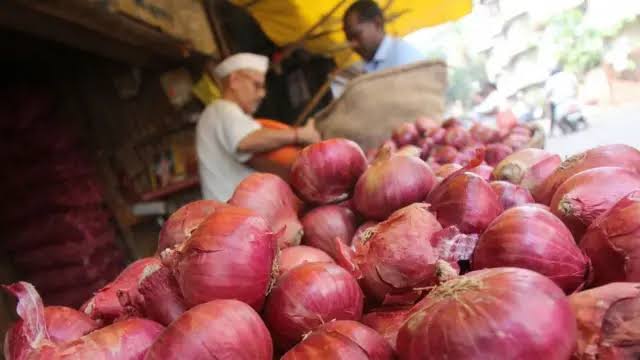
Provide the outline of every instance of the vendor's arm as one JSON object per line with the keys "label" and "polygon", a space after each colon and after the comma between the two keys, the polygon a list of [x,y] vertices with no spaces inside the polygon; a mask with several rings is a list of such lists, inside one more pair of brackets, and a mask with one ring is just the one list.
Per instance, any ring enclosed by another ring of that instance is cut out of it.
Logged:
{"label": "vendor's arm", "polygon": [[320,136],[315,127],[315,123],[312,118],[304,127],[287,129],[269,129],[263,128],[255,130],[246,136],[238,143],[236,151],[242,153],[252,153],[265,152],[289,145],[304,145],[316,142],[320,140]]}

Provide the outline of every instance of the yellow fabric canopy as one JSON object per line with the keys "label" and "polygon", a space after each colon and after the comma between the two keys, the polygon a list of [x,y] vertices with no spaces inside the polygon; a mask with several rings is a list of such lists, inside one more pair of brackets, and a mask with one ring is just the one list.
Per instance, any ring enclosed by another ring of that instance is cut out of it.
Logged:
{"label": "yellow fabric canopy", "polygon": [[[346,42],[342,29],[342,15],[353,0],[231,0],[234,4],[245,7],[258,22],[267,36],[279,46],[295,43],[306,37],[302,45],[311,52],[334,56],[339,66],[349,65],[355,59],[352,52],[346,49]],[[402,36],[419,29],[457,19],[469,13],[472,8],[472,0],[378,0],[379,4],[384,10],[387,23],[386,28],[388,33],[398,36]],[[328,13],[332,15],[322,21]],[[333,8],[337,9],[332,13]]]}

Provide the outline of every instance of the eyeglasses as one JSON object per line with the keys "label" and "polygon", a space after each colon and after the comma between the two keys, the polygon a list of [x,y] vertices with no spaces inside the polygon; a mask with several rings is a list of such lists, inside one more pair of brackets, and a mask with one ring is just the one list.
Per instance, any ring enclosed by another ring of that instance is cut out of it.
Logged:
{"label": "eyeglasses", "polygon": [[240,76],[241,75],[250,81],[251,81],[253,85],[256,90],[264,90],[265,88],[265,82],[262,80],[258,80],[254,78],[250,75],[246,73],[242,72],[239,72]]}

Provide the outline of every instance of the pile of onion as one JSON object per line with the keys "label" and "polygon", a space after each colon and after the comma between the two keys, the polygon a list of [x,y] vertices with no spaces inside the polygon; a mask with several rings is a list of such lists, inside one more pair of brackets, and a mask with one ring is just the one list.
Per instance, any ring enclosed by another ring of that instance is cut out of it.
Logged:
{"label": "pile of onion", "polygon": [[450,164],[445,164],[439,167],[434,173],[439,184],[439,182],[440,182],[452,174],[461,169],[462,169],[462,166],[458,164],[454,163],[448,163]]}
{"label": "pile of onion", "polygon": [[153,344],[144,359],[151,360],[202,359],[214,358],[272,360],[273,356],[273,348],[271,336],[259,315],[251,307],[244,303],[236,300],[215,300],[197,306],[187,311],[169,326]]}
{"label": "pile of onion", "polygon": [[485,160],[488,165],[495,167],[505,158],[513,153],[513,151],[510,146],[498,143],[490,144],[486,146]]}
{"label": "pile of onion", "polygon": [[469,131],[473,139],[479,142],[486,144],[492,143],[499,140],[499,133],[497,130],[481,124],[481,123],[476,122],[470,129]]}
{"label": "pile of onion", "polygon": [[337,202],[348,198],[357,180],[367,167],[367,160],[363,152],[355,142],[345,139],[336,138],[327,140],[305,147],[292,165],[290,181],[294,189],[308,202],[322,204]]}
{"label": "pile of onion", "polygon": [[303,217],[302,222],[304,230],[303,244],[322,250],[333,257],[335,253],[334,242],[337,237],[347,245],[351,245],[351,240],[356,230],[356,216],[348,207],[336,205],[324,205],[316,208],[310,211]]}
{"label": "pile of onion", "polygon": [[399,148],[406,145],[414,144],[418,141],[419,133],[415,123],[407,123],[402,124],[394,129],[392,133],[392,139]]}
{"label": "pile of onion", "polygon": [[444,141],[446,145],[452,146],[458,149],[462,149],[469,144],[471,140],[471,136],[467,130],[460,126],[454,126],[447,129],[445,135]]}
{"label": "pile of onion", "polygon": [[228,203],[232,205],[249,209],[254,211],[267,221],[272,231],[277,232],[284,229],[284,233],[278,240],[278,247],[283,248],[300,244],[303,232],[303,228],[298,218],[298,213],[302,205],[299,199],[295,195],[287,183],[278,176],[272,174],[262,173],[255,173],[240,181]]}
{"label": "pile of onion", "polygon": [[415,122],[415,125],[420,135],[424,136],[430,131],[436,129],[440,127],[440,124],[435,120],[432,118],[423,116],[418,118],[417,118]]}
{"label": "pile of onion", "polygon": [[437,145],[432,148],[430,155],[430,159],[437,163],[441,164],[445,164],[450,163],[455,161],[458,154],[457,150],[453,146],[445,145]]}
{"label": "pile of onion", "polygon": [[566,292],[570,294],[584,285],[589,274],[590,266],[588,259],[577,246],[571,234],[564,224],[550,212],[534,206],[519,206],[505,211],[492,222],[480,238],[473,254],[472,263],[472,269],[476,270],[485,268],[508,267],[517,267],[533,270],[548,277]]}
{"label": "pile of onion", "polygon": [[572,156],[561,163],[557,168],[540,186],[533,190],[529,189],[536,200],[541,203],[549,204],[558,188],[568,179],[574,175],[586,170],[599,167],[621,167],[640,173],[640,151],[628,145],[615,144],[596,147],[576,155]]}
{"label": "pile of onion", "polygon": [[359,226],[356,230],[352,239],[351,244],[351,249],[355,251],[357,247],[362,245],[369,239],[372,234],[371,230],[377,223],[373,221],[367,221]]}
{"label": "pile of onion", "polygon": [[48,306],[44,308],[44,320],[51,341],[60,344],[69,341],[75,340],[99,328],[98,323],[83,313],[72,308],[61,306]]}
{"label": "pile of onion", "polygon": [[592,286],[598,286],[618,281],[640,282],[640,192],[636,191],[627,195],[618,202],[609,210],[593,221],[580,241],[580,247],[591,260],[593,268],[593,275]]}
{"label": "pile of onion", "polygon": [[366,314],[362,317],[361,322],[375,330],[385,338],[395,352],[396,350],[396,341],[398,332],[403,324],[410,309],[407,307],[384,307],[386,308],[375,309]]}
{"label": "pile of onion", "polygon": [[313,247],[301,245],[291,247],[281,250],[278,256],[278,270],[279,276],[296,267],[305,263],[322,262],[334,262],[333,258],[323,251]]}
{"label": "pile of onion", "polygon": [[188,240],[192,233],[204,219],[221,207],[227,206],[226,204],[218,202],[214,200],[200,200],[189,203],[183,206],[171,215],[164,224],[160,232],[157,252],[159,253],[167,248],[171,248]]}
{"label": "pile of onion", "polygon": [[256,309],[261,309],[270,281],[276,249],[277,235],[272,232],[264,219],[250,210],[233,206],[227,206],[217,211],[203,222],[192,235],[190,240],[174,251],[166,250],[163,254],[163,262],[173,270],[187,305],[190,307],[217,299],[237,299],[247,303]]}
{"label": "pile of onion", "polygon": [[574,294],[568,297],[576,318],[578,326],[578,337],[577,346],[573,358],[578,359],[637,359],[640,352],[640,283],[613,283]]}
{"label": "pile of onion", "polygon": [[530,270],[514,268],[497,268],[471,272],[466,275],[449,281],[431,291],[415,308],[399,332],[397,340],[397,349],[401,359],[445,358],[449,360],[482,358],[493,359],[533,359],[566,360],[572,354],[576,339],[576,324],[569,303],[562,290],[547,278]]}
{"label": "pile of onion", "polygon": [[413,203],[423,201],[431,190],[436,180],[434,174],[426,163],[419,158],[403,156],[394,156],[387,154],[380,154],[387,157],[378,160],[362,174],[355,187],[353,200],[357,211],[368,219],[375,220],[383,220],[396,210]]}
{"label": "pile of onion", "polygon": [[634,171],[617,167],[600,167],[581,172],[568,179],[558,188],[549,205],[552,212],[566,224],[576,239],[580,239],[589,225],[599,216],[610,208],[623,197],[633,191],[640,190],[640,174]]}
{"label": "pile of onion", "polygon": [[[321,359],[347,359],[358,358],[374,360],[391,360],[393,357],[393,351],[385,339],[374,330],[363,324],[355,321],[347,320],[337,320],[323,325],[313,332],[297,345],[286,353],[282,359],[285,360],[290,359],[301,360],[306,359],[310,360]],[[364,357],[360,357],[360,351],[364,352]]]}
{"label": "pile of onion", "polygon": [[[535,198],[540,201],[536,196],[536,192],[543,181],[553,173],[560,163],[562,159],[557,155],[540,149],[530,148],[518,151],[506,157],[495,166],[492,175],[493,179],[506,181],[523,187],[530,191]],[[543,203],[548,204],[548,202]]]}
{"label": "pile of onion", "polygon": [[535,203],[533,198],[528,190],[518,185],[513,184],[505,181],[494,181],[490,183],[492,188],[498,196],[503,207],[506,210],[513,207],[522,205],[530,203]]}
{"label": "pile of onion", "polygon": [[359,320],[362,314],[363,304],[363,294],[355,278],[345,270],[336,264],[316,262],[303,264],[292,269],[282,275],[277,281],[267,299],[264,310],[263,317],[274,339],[276,346],[283,350],[287,350],[300,341],[305,334],[332,320]]}

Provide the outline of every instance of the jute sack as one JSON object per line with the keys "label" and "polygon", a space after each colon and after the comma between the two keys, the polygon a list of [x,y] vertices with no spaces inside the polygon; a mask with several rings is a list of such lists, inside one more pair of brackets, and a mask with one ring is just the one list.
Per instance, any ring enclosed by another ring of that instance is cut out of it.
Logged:
{"label": "jute sack", "polygon": [[404,122],[413,122],[419,116],[428,116],[440,120],[445,109],[445,93],[447,86],[447,68],[445,63],[438,61],[426,61],[359,76],[348,83],[341,97],[337,99],[315,116],[318,128],[324,138],[343,137],[356,141],[365,150],[378,146],[385,140],[389,138],[394,127]]}

